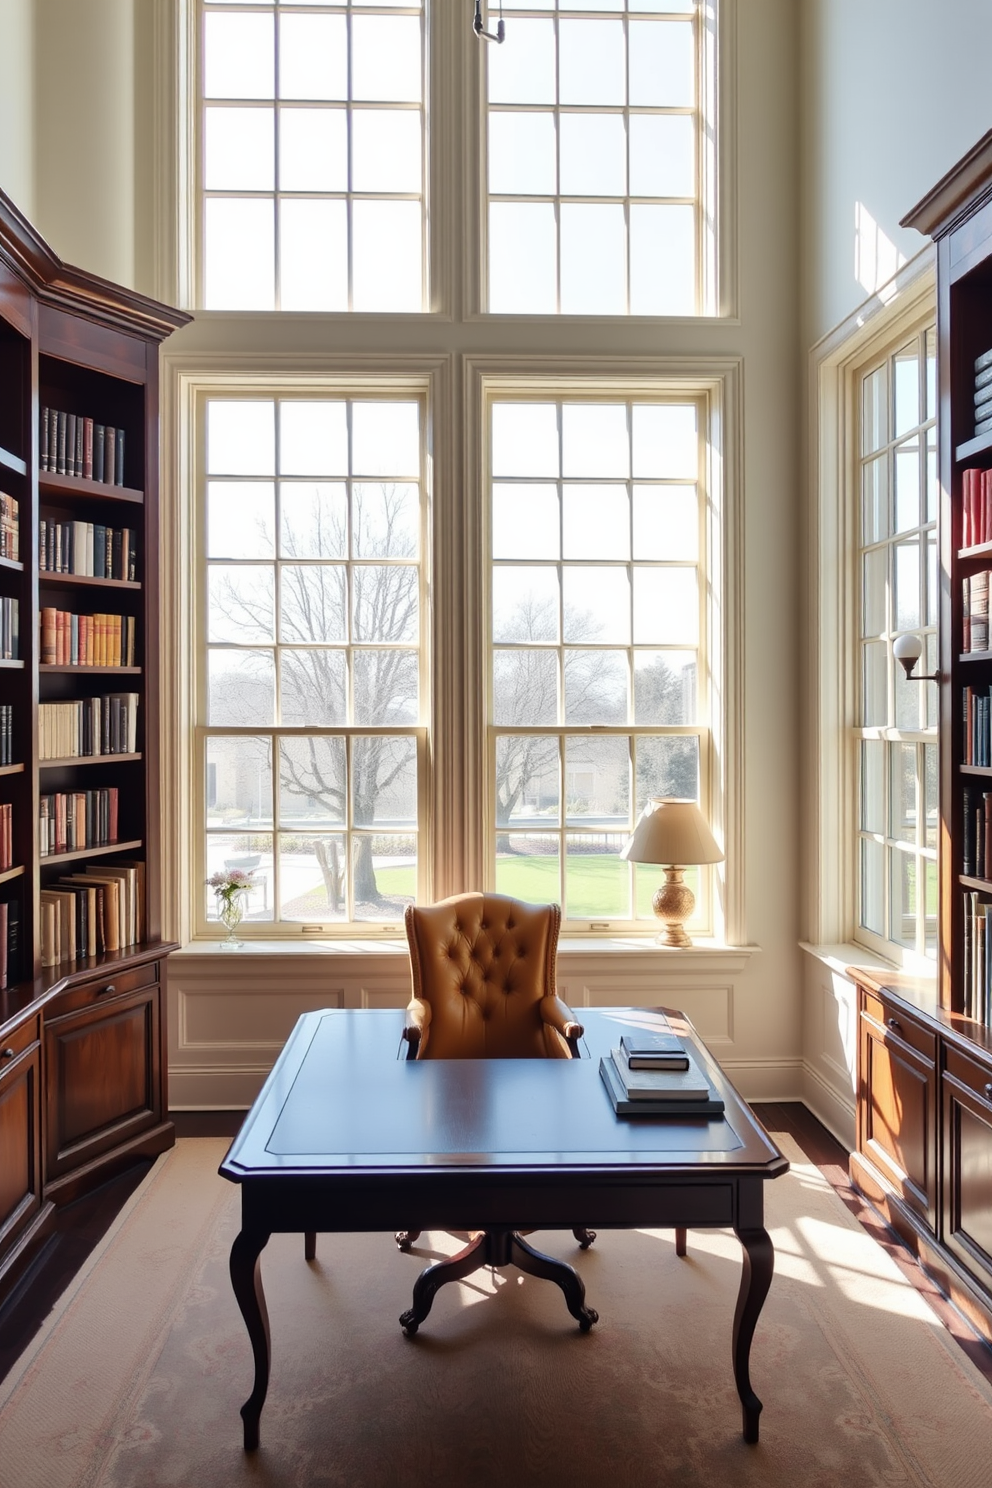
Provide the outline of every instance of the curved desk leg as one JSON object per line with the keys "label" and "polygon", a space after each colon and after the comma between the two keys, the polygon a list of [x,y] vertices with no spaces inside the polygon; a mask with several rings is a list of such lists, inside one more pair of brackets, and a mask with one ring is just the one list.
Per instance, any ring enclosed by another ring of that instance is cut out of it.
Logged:
{"label": "curved desk leg", "polygon": [[269,1232],[242,1230],[233,1243],[230,1259],[230,1272],[233,1288],[248,1331],[254,1357],[255,1375],[252,1393],[240,1410],[244,1425],[244,1451],[255,1451],[259,1444],[259,1421],[267,1392],[270,1366],[270,1340],[268,1316],[261,1280],[260,1255],[270,1237]]}
{"label": "curved desk leg", "polygon": [[773,1277],[774,1255],[772,1243],[764,1227],[734,1230],[744,1251],[741,1282],[733,1326],[733,1365],[736,1384],[743,1408],[743,1433],[746,1443],[756,1443],[760,1437],[758,1424],[762,1403],[751,1387],[749,1375],[749,1355],[756,1324]]}

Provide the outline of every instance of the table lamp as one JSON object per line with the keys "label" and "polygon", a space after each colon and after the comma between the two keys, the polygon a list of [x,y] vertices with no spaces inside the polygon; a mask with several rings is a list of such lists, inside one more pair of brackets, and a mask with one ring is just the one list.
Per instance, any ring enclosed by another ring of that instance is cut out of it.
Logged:
{"label": "table lamp", "polygon": [[655,892],[652,902],[654,912],[664,926],[657,938],[659,944],[677,947],[692,946],[683,924],[691,917],[695,904],[695,895],[682,879],[686,867],[721,861],[724,855],[718,846],[695,800],[656,797],[650,799],[621,855],[631,862],[656,864],[664,867],[665,883]]}

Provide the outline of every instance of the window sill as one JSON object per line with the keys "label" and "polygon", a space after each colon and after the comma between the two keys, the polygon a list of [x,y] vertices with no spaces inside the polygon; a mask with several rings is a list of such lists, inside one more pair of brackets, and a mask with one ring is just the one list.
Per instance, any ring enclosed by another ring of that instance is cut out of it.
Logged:
{"label": "window sill", "polygon": [[937,971],[935,962],[916,957],[913,963],[903,965],[874,953],[858,943],[813,944],[801,940],[800,948],[834,973],[847,976],[848,968],[853,966],[890,973],[895,972],[936,979]]}

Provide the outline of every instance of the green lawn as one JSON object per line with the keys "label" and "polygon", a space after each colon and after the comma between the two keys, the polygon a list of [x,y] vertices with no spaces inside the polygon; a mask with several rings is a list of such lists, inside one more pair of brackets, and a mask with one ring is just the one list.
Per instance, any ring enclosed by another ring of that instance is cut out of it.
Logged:
{"label": "green lawn", "polygon": [[[576,856],[568,863],[566,888],[568,916],[573,919],[627,918],[627,863],[613,854]],[[553,856],[526,856],[502,855],[496,861],[496,887],[498,892],[530,902],[549,902],[559,898],[558,859]],[[413,867],[392,867],[377,870],[376,877],[380,890],[385,895],[412,896],[416,890]],[[637,874],[637,918],[653,919],[651,899],[664,877],[662,869],[643,867]],[[698,873],[692,868],[686,874],[686,882],[695,889]]]}

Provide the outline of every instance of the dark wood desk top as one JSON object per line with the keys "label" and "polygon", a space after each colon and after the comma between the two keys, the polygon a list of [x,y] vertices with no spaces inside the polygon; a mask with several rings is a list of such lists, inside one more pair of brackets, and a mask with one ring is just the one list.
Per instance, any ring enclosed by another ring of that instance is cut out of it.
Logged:
{"label": "dark wood desk top", "polygon": [[[580,1060],[446,1060],[413,1062],[397,1057],[403,1020],[402,1011],[331,1010],[303,1015],[219,1171],[234,1182],[294,1176],[357,1182],[446,1171],[462,1176],[511,1172],[532,1182],[544,1173],[618,1175],[649,1180],[681,1174],[778,1177],[789,1164],[698,1039],[694,1049],[726,1106],[725,1118],[616,1116],[600,1076],[599,1061],[627,1030],[654,1027],[659,1016],[648,1009],[582,1009],[586,1033]],[[691,1025],[677,1012],[667,1014],[674,1027],[695,1040]]]}

